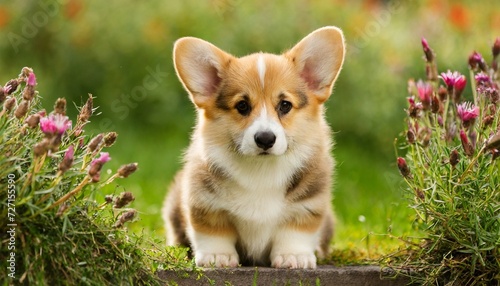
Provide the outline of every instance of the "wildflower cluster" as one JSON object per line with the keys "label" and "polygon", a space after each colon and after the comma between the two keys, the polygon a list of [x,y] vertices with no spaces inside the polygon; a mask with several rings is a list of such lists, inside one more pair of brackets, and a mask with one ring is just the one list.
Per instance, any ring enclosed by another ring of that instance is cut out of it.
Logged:
{"label": "wildflower cluster", "polygon": [[[92,136],[85,134],[84,128],[94,112],[93,99],[91,95],[81,109],[74,125],[66,114],[66,101],[63,97],[57,100],[51,113],[40,109],[40,98],[38,94],[36,76],[31,68],[23,68],[20,75],[0,87],[0,186],[1,213],[3,218],[7,218],[7,185],[11,186],[9,208],[15,207],[16,225],[16,263],[15,279],[8,283],[59,285],[57,284],[119,284],[126,280],[128,284],[154,284],[158,282],[149,266],[144,266],[145,257],[165,254],[154,250],[143,251],[123,227],[137,217],[137,211],[127,207],[135,198],[129,191],[110,196],[100,205],[96,200],[102,187],[120,178],[126,178],[137,170],[137,163],[126,164],[117,169],[114,173],[104,178],[103,170],[112,157],[104,149],[114,144],[117,138],[115,131]],[[0,227],[2,233],[6,233],[9,221],[1,220]],[[1,247],[0,253],[2,257],[10,257],[6,247]],[[6,259],[1,261],[0,266],[4,269]],[[88,281],[78,280],[88,276]]]}
{"label": "wildflower cluster", "polygon": [[[473,52],[468,61],[470,73],[469,83],[465,75],[450,70],[438,73],[435,54],[425,39],[422,40],[427,78],[416,82],[410,80],[408,85],[409,103],[407,111],[405,140],[400,146],[406,153],[406,157],[397,157],[397,165],[407,184],[413,207],[417,215],[417,225],[421,226],[427,235],[420,243],[415,243],[406,253],[403,265],[394,266],[421,274],[419,282],[424,284],[471,285],[498,282],[500,270],[500,174],[498,158],[500,154],[500,113],[499,109],[500,75],[498,60],[500,52],[500,37],[493,44],[491,65],[477,52]],[[468,83],[472,88],[472,99],[464,99],[464,90]]]}

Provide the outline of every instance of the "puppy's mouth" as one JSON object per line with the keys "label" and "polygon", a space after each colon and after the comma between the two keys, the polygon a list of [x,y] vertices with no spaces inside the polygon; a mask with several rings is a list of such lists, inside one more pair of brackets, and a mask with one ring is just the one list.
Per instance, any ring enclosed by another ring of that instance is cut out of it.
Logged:
{"label": "puppy's mouth", "polygon": [[270,155],[270,153],[266,151],[263,151],[259,153],[258,156],[263,156]]}

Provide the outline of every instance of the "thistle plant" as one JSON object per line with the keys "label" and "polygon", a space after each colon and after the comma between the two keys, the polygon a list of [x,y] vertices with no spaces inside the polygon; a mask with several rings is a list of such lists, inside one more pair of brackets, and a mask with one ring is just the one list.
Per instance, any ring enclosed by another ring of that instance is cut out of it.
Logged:
{"label": "thistle plant", "polygon": [[102,171],[111,157],[105,149],[113,144],[117,138],[116,132],[108,132],[94,136],[85,134],[84,128],[95,110],[91,94],[81,109],[75,123],[66,114],[66,101],[63,97],[57,100],[52,111],[41,110],[40,97],[36,88],[36,76],[31,68],[23,68],[21,74],[0,87],[0,175],[0,187],[1,213],[0,228],[2,235],[0,251],[2,259],[0,263],[2,276],[6,285],[21,283],[29,285],[70,285],[137,284],[148,285],[160,283],[153,272],[160,267],[167,268],[179,263],[185,267],[190,264],[189,260],[172,256],[148,240],[149,248],[141,248],[141,238],[127,232],[125,226],[137,217],[137,211],[126,206],[135,199],[131,192],[105,196],[104,202],[97,202],[102,188],[120,178],[127,178],[137,170],[137,163],[125,164],[110,175],[104,175]]}
{"label": "thistle plant", "polygon": [[[403,270],[408,270],[419,283],[426,285],[497,285],[500,281],[500,162],[498,158],[500,154],[500,72],[498,68],[498,60],[500,52],[500,38],[495,41],[492,50],[492,60],[490,66],[479,53],[473,52],[469,58],[469,78],[456,71],[437,72],[436,56],[425,39],[422,40],[426,66],[426,79],[416,81],[410,80],[408,86],[408,102],[405,138],[398,146],[405,155],[397,158],[397,165],[407,185],[407,193],[410,198],[411,206],[416,211],[416,224],[427,235],[419,241],[407,241],[410,247],[401,253],[388,256],[386,262],[388,266]],[[468,84],[471,89],[473,98],[464,98],[464,91]]]}

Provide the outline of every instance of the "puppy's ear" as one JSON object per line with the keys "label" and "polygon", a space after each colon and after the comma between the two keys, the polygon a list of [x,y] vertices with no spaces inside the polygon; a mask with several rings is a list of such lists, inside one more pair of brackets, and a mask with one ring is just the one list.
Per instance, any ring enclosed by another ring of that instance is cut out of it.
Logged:
{"label": "puppy's ear", "polygon": [[323,27],[311,33],[303,39],[284,55],[291,60],[292,60],[301,77],[305,82],[310,92],[316,96],[319,102],[323,102],[327,100],[331,94],[333,85],[343,64],[345,52],[344,36],[341,30],[335,27]]}
{"label": "puppy's ear", "polygon": [[180,80],[190,95],[191,99],[196,106],[203,108],[207,106],[209,102],[213,100],[222,80],[222,72],[225,67],[230,61],[232,56],[219,49],[210,43],[197,38],[189,37],[184,37],[175,42],[173,54],[175,70]]}

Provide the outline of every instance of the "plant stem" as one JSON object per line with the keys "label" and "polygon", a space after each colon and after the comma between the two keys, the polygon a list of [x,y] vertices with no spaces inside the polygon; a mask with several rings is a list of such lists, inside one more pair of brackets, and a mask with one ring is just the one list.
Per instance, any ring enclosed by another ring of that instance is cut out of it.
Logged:
{"label": "plant stem", "polygon": [[81,191],[85,185],[87,185],[90,179],[87,175],[82,181],[76,188],[69,192],[51,205],[46,209],[51,209],[59,205],[75,195]]}

